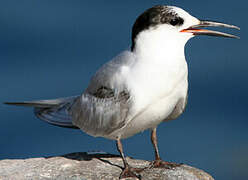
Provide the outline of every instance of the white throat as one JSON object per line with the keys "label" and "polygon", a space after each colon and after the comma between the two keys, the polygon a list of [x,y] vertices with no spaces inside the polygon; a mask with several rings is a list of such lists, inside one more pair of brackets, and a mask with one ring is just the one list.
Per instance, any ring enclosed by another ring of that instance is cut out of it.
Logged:
{"label": "white throat", "polygon": [[[174,90],[180,86],[183,86],[183,97],[187,89],[187,79],[188,71],[187,64],[185,60],[184,49],[186,43],[193,35],[181,35],[179,32],[172,28],[168,27],[168,25],[161,25],[154,29],[149,29],[142,32],[137,36],[134,47],[133,52],[135,56],[135,61],[129,74],[127,81],[130,86],[130,88],[135,95],[137,106],[140,108],[147,105],[151,101],[155,101],[163,97],[169,96]],[[172,102],[177,102],[178,100],[176,97]],[[133,79],[130,82],[129,79]]]}
{"label": "white throat", "polygon": [[155,27],[151,28],[140,33],[137,37],[135,41],[135,47],[133,52],[135,53],[139,60],[146,61],[156,62],[163,61],[171,61],[175,59],[178,59],[185,58],[184,53],[184,48],[187,41],[192,37],[193,37],[191,34],[181,33],[174,28],[171,28],[169,25],[165,24],[166,25],[162,25]]}

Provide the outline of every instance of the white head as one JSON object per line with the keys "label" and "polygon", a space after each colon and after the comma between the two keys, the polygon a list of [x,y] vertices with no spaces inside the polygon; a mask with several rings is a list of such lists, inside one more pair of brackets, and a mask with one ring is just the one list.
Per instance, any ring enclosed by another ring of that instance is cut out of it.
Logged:
{"label": "white head", "polygon": [[211,30],[195,29],[200,27],[217,26],[233,28],[239,29],[238,27],[221,23],[210,21],[203,21],[196,18],[192,16],[188,13],[182,9],[177,7],[171,6],[160,6],[155,6],[147,10],[139,16],[133,26],[132,31],[132,43],[131,50],[137,52],[146,53],[150,51],[154,53],[161,54],[161,51],[168,53],[173,49],[178,49],[178,52],[183,51],[184,53],[184,46],[188,40],[196,35],[206,35],[228,37],[233,38],[237,38],[236,36]]}

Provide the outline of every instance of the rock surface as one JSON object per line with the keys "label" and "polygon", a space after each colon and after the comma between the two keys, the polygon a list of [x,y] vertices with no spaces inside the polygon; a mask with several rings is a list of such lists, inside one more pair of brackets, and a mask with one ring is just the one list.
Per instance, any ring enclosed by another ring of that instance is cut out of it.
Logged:
{"label": "rock surface", "polygon": [[[64,180],[68,179],[73,180],[118,180],[121,172],[121,167],[123,166],[122,161],[120,157],[115,155],[100,153],[102,154],[80,153],[67,154],[67,155],[43,158],[39,158],[6,160],[0,160],[0,180],[29,180],[33,179],[38,180],[42,179],[47,180],[55,179],[58,180]],[[149,162],[147,161],[128,158],[129,164],[134,167],[145,168],[141,174],[143,180],[154,180],[152,179],[161,180],[214,180],[211,176],[203,171],[186,165],[182,165],[178,167],[172,169],[152,168],[146,168],[149,166]]]}

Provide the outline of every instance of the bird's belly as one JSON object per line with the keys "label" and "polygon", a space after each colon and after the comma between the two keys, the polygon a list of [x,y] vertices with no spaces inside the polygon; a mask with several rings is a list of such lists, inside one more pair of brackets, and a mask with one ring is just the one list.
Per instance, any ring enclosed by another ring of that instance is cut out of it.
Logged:
{"label": "bird's belly", "polygon": [[185,81],[178,85],[175,91],[174,90],[171,94],[164,97],[146,107],[142,112],[133,117],[133,118],[121,132],[121,135],[120,135],[122,139],[127,138],[134,135],[135,134],[143,131],[147,129],[156,127],[170,115],[181,98],[182,99],[186,99],[187,93],[187,82]]}

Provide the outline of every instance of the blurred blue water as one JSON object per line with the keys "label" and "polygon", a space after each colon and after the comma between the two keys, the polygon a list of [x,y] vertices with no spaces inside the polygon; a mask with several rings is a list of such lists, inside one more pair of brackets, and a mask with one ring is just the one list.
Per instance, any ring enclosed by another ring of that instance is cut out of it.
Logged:
{"label": "blurred blue water", "polygon": [[[173,1],[152,0],[134,1],[130,0],[122,1],[111,0],[107,1],[86,0],[82,1],[48,0],[38,1],[26,0],[22,1],[11,0],[9,1],[0,1],[0,57],[1,61],[0,72],[0,101],[16,101],[55,98],[80,94],[86,86],[92,74],[104,63],[121,51],[129,47],[131,34],[131,27],[136,17],[146,9],[156,4],[167,4],[179,6],[190,12],[191,14],[203,19],[211,19],[234,24],[241,27],[241,31],[227,30],[225,31],[241,35],[241,40],[224,39],[209,37],[197,37],[191,40],[186,47],[186,55],[189,66],[189,102],[185,113],[177,120],[159,125],[158,131],[160,152],[163,159],[186,163],[203,169],[211,174],[217,179],[246,179],[248,175],[246,168],[248,161],[248,124],[246,115],[248,104],[248,92],[247,29],[246,12],[247,2],[239,0],[234,3],[230,1],[189,1],[185,2]],[[0,104],[0,159],[13,158],[22,158],[55,155],[80,151],[100,150],[112,153],[116,153],[114,142],[101,138],[93,138],[79,131],[60,128],[51,126],[35,118],[30,108],[11,107]],[[125,152],[128,156],[149,160],[153,159],[153,152],[149,137],[149,130],[123,141]]]}

